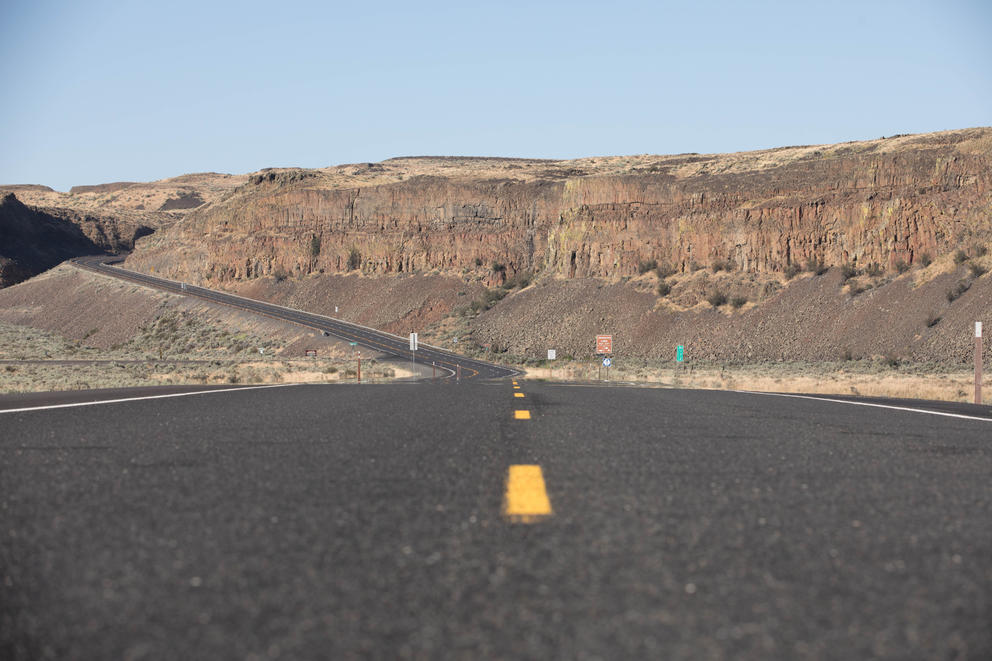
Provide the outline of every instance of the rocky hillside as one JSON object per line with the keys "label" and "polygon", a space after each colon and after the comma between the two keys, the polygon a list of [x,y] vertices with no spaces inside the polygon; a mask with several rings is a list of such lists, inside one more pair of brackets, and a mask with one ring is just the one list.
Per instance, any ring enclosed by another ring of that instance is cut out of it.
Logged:
{"label": "rocky hillside", "polygon": [[75,211],[114,215],[137,219],[152,227],[172,224],[190,210],[217,201],[247,179],[247,175],[233,175],[213,173],[198,173],[185,175],[153,182],[118,182],[102,184],[73,186],[68,193],[58,192],[46,186],[34,185],[0,185],[0,193],[11,192],[17,194],[20,200],[29,206],[70,209]]}
{"label": "rocky hillside", "polygon": [[141,243],[130,265],[194,280],[221,282],[281,273],[292,276],[359,270],[367,274],[472,272],[493,284],[522,271],[613,279],[636,274],[641,262],[653,260],[675,266],[681,272],[723,261],[740,272],[779,272],[812,259],[830,265],[915,264],[923,253],[935,255],[992,234],[992,129],[965,130],[820,146],[792,147],[739,154],[617,157],[556,161],[422,157],[316,170],[278,170],[256,173],[220,200],[197,209],[173,227]]}
{"label": "rocky hillside", "polygon": [[32,276],[70,257],[101,252],[115,253],[132,249],[136,238],[173,224],[194,209],[218,200],[248,177],[208,173],[188,175],[149,183],[122,182],[87,186],[75,186],[66,194],[41,185],[0,185],[0,245],[0,287],[8,286]]}
{"label": "rocky hillside", "polygon": [[0,194],[0,288],[19,282],[48,269],[71,257],[102,252],[113,253],[131,249],[136,238],[148,233],[152,229],[129,220],[110,215],[102,215],[57,208],[49,209],[29,207],[21,203],[13,193]]}

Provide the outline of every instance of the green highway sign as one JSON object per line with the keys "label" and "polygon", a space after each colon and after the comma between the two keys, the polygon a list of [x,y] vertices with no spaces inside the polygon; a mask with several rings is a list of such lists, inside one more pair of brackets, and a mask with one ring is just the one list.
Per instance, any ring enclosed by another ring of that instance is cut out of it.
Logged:
{"label": "green highway sign", "polygon": [[684,349],[683,345],[677,345],[676,352],[676,358],[677,362],[684,362]]}

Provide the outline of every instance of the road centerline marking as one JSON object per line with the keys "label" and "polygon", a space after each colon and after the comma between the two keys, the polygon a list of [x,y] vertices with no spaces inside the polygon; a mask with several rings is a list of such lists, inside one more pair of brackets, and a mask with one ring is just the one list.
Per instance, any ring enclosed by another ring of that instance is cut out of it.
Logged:
{"label": "road centerline marking", "polygon": [[514,415],[514,419],[521,420],[527,420],[531,419],[531,414],[529,410],[515,410]]}
{"label": "road centerline marking", "polygon": [[503,514],[512,522],[521,523],[533,523],[553,514],[547,492],[542,470],[539,465],[511,465],[508,470],[504,498]]}
{"label": "road centerline marking", "polygon": [[516,398],[523,398],[525,397],[524,393],[516,392],[514,394],[515,399]]}

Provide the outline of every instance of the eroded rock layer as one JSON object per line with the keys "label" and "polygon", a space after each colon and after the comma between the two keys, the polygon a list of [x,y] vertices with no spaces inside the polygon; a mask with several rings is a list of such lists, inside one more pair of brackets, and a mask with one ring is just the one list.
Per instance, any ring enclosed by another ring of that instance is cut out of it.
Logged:
{"label": "eroded rock layer", "polygon": [[992,128],[964,130],[816,147],[795,147],[727,155],[647,156],[551,161],[501,159],[415,158],[316,170],[269,171],[253,176],[222,199],[199,208],[172,227],[140,241],[128,265],[191,280],[231,281],[270,275],[297,276],[314,272],[333,273],[359,270],[370,275],[421,272],[472,273],[492,285],[520,271],[540,271],[567,277],[615,278],[635,274],[641,262],[655,260],[683,270],[721,260],[742,271],[775,272],[814,259],[830,265],[915,263],[924,253],[939,254],[973,240],[986,240],[992,233]]}

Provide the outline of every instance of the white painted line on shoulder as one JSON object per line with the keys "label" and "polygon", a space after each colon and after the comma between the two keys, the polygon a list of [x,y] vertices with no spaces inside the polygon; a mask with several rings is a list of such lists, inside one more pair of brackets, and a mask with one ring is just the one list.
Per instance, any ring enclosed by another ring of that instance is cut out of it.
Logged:
{"label": "white painted line on shoulder", "polygon": [[745,394],[772,396],[804,399],[823,402],[829,402],[859,406],[863,406],[920,413],[953,418],[992,422],[992,418],[974,416],[909,407],[881,404],[869,402],[862,402],[796,394],[735,390],[730,391]]}
{"label": "white painted line on shoulder", "polygon": [[127,402],[171,398],[216,393],[222,393],[260,389],[288,387],[306,385],[301,383],[294,383],[290,384],[277,384],[258,386],[250,386],[238,388],[230,388],[147,396],[71,403],[0,410],[0,414],[36,411],[69,408]]}

